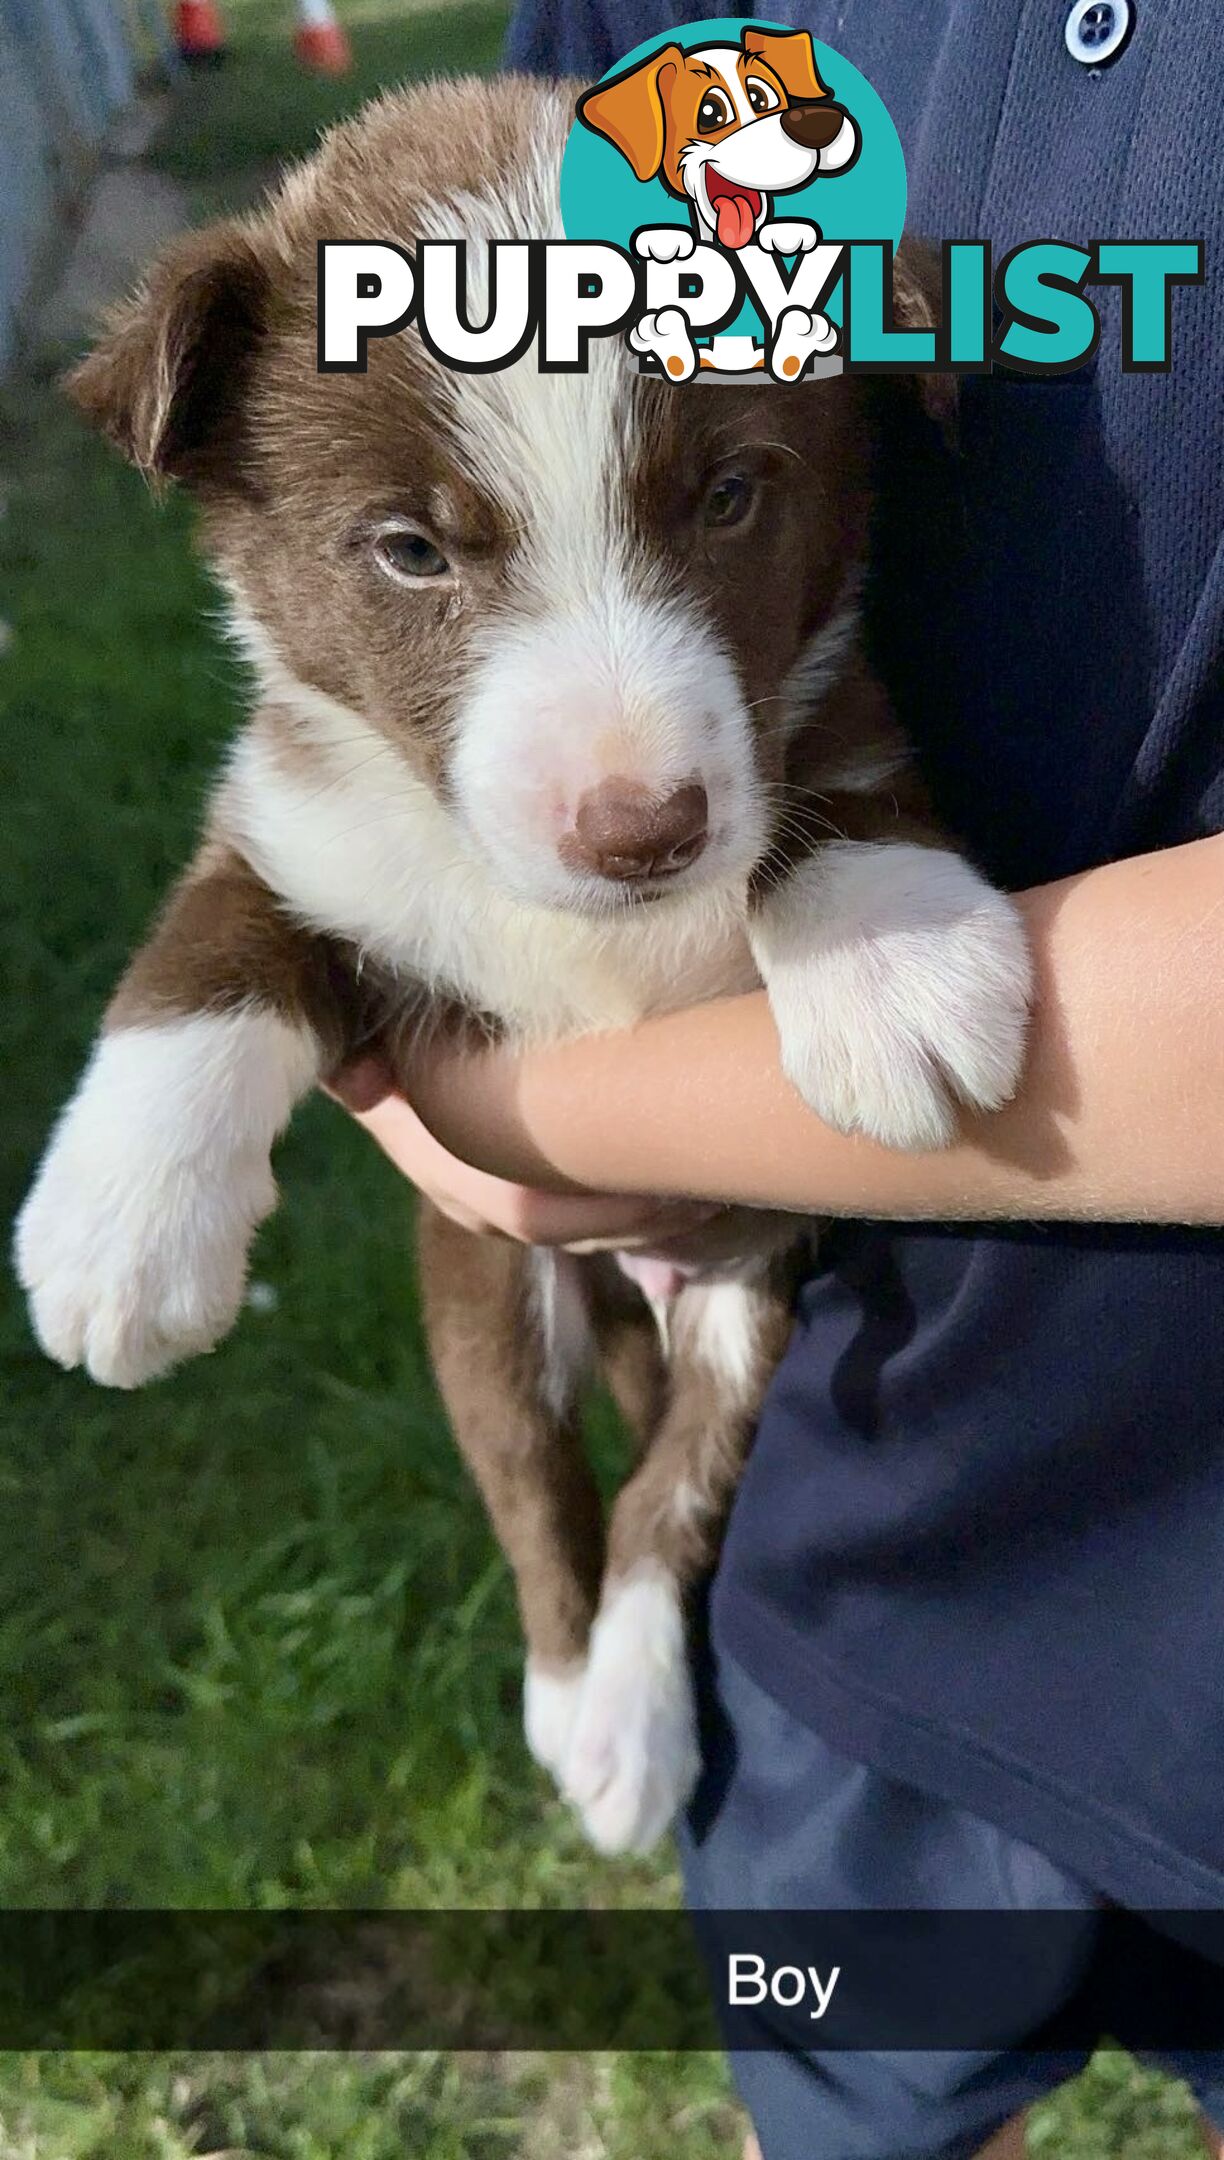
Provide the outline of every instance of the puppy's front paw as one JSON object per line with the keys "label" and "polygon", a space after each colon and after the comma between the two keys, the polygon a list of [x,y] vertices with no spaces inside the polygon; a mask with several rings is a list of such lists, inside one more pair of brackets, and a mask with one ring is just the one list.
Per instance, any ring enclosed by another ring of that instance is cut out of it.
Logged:
{"label": "puppy's front paw", "polygon": [[151,1166],[137,1159],[89,1161],[80,1144],[83,1135],[70,1121],[53,1147],[18,1221],[16,1241],[17,1272],[29,1296],[33,1326],[45,1353],[67,1369],[83,1365],[95,1382],[122,1388],[136,1387],[190,1355],[211,1349],[232,1326],[242,1302],[249,1242],[255,1225],[274,1205],[275,1189],[267,1160],[226,1165],[220,1175],[205,1161]]}
{"label": "puppy's front paw", "polygon": [[254,1229],[276,1202],[267,1141],[252,1138],[251,1097],[268,1084],[260,1072],[241,1104],[241,1121],[224,1093],[217,1034],[230,1024],[219,1019],[118,1032],[102,1039],[80,1088],[63,1117],[16,1226],[15,1261],[39,1340],[49,1356],[67,1368],[82,1366],[101,1384],[133,1388],[187,1356],[211,1348],[234,1322],[243,1296],[248,1248]]}
{"label": "puppy's front paw", "polygon": [[1031,980],[1029,953],[1016,909],[957,854],[915,845],[834,843],[823,849],[762,910],[753,941],[779,1032],[784,1070],[810,1106],[830,1124],[897,1148],[917,1150],[946,1146],[955,1134],[957,1102],[977,1110],[994,1110],[1013,1095],[1022,1066]]}
{"label": "puppy's front paw", "polygon": [[682,1617],[675,1584],[663,1570],[649,1568],[634,1572],[612,1588],[593,1632],[589,1664],[563,1776],[563,1791],[578,1809],[590,1842],[606,1854],[646,1851],[658,1841],[693,1790],[699,1766],[695,1714]]}
{"label": "puppy's front paw", "polygon": [[586,1669],[585,1659],[561,1666],[549,1665],[528,1658],[524,1679],[523,1710],[526,1741],[534,1760],[561,1785],[575,1730]]}

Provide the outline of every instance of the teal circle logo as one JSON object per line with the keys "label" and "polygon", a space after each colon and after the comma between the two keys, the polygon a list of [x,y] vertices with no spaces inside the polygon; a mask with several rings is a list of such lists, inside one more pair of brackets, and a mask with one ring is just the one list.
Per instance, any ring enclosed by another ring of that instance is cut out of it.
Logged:
{"label": "teal circle logo", "polygon": [[[697,333],[697,343],[715,351],[720,368],[760,367],[766,334],[762,313],[753,303],[754,273],[812,289],[820,242],[880,241],[895,250],[905,225],[906,173],[900,141],[887,109],[869,81],[839,53],[807,32],[744,16],[694,21],[640,43],[582,96],[561,169],[561,212],[569,241],[605,241],[660,263],[694,244],[723,253],[736,265],[742,300],[737,314]],[[819,315],[831,351],[842,312],[840,280],[821,296]],[[663,359],[664,341],[656,340],[661,363],[679,375],[677,363]]]}

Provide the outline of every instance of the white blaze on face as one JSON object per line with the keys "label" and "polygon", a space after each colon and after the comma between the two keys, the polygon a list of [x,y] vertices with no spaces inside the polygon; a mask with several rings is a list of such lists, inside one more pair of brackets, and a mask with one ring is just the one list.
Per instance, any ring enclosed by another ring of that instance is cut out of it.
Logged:
{"label": "white blaze on face", "polygon": [[[677,884],[705,887],[743,880],[765,842],[749,717],[733,665],[696,603],[677,591],[636,535],[632,501],[634,364],[619,341],[595,340],[585,374],[540,374],[534,349],[508,370],[446,378],[449,425],[465,468],[504,509],[517,534],[504,606],[473,634],[470,684],[459,713],[449,775],[458,816],[510,893],[552,907],[597,904],[599,881],[563,864],[557,848],[584,794],[611,777],[632,781],[660,800],[694,779],[708,791],[710,839],[699,864]],[[556,167],[550,162],[520,181],[525,200],[447,204],[437,217],[469,235],[469,263],[479,280],[484,232],[550,234],[556,223]]]}

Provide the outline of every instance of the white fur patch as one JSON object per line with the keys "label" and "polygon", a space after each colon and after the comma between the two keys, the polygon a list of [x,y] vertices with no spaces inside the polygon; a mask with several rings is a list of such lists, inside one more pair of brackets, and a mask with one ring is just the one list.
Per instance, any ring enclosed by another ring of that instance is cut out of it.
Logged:
{"label": "white fur patch", "polygon": [[1015,1090],[1023,1058],[1031,969],[1020,919],[1013,905],[956,854],[903,843],[876,845],[833,843],[824,847],[761,906],[752,941],[779,1031],[784,1070],[810,1106],[830,1124],[906,1150],[940,1147],[954,1137],[956,1100],[983,1111],[999,1107]]}
{"label": "white fur patch", "polygon": [[[859,574],[851,573],[831,614],[806,644],[788,674],[783,689],[787,729],[791,735],[813,715],[842,678],[859,643],[862,622]],[[825,785],[838,784],[827,779],[822,768],[821,778]]]}
{"label": "white fur patch", "polygon": [[233,1323],[242,1302],[248,1249],[254,1229],[276,1203],[269,1151],[297,1099],[317,1075],[317,1052],[311,1039],[267,1010],[252,1008],[113,1031],[100,1039],[75,1096],[64,1111],[16,1229],[16,1270],[29,1295],[34,1327],[46,1353],[68,1369],[81,1364],[100,1383],[132,1388],[189,1355],[212,1347]]}
{"label": "white fur patch", "polygon": [[577,1721],[564,1769],[563,1790],[578,1808],[590,1841],[605,1854],[647,1850],[658,1840],[692,1792],[699,1769],[695,1711],[680,1601],[674,1579],[659,1566],[647,1564],[609,1585],[593,1633]]}
{"label": "white fur patch", "polygon": [[706,1491],[694,1481],[686,1477],[680,1477],[670,1496],[669,1507],[672,1519],[683,1528],[691,1528],[699,1524],[709,1524],[713,1511],[713,1505]]}
{"label": "white fur patch", "polygon": [[736,1397],[747,1393],[759,1369],[759,1295],[749,1282],[730,1280],[694,1286],[685,1294],[684,1323],[695,1327],[697,1355]]}
{"label": "white fur patch", "polygon": [[[710,841],[684,883],[698,889],[747,879],[765,836],[747,711],[734,667],[701,609],[681,602],[633,527],[629,491],[635,445],[636,368],[620,340],[593,339],[585,373],[542,373],[534,346],[509,368],[473,373],[439,370],[436,388],[466,469],[512,517],[518,534],[496,623],[476,645],[450,773],[461,817],[505,887],[529,903],[552,907],[608,906],[608,887],[563,865],[556,849],[583,795],[611,774],[635,781],[660,798],[694,778],[704,783],[710,801]],[[472,319],[482,320],[488,297],[488,251],[492,239],[559,233],[558,176],[565,113],[551,108],[536,161],[493,194],[466,193],[427,212],[423,236],[465,237]],[[659,348],[693,372],[697,361],[679,315]]]}
{"label": "white fur patch", "polygon": [[847,793],[873,793],[881,789],[902,772],[908,761],[907,753],[899,748],[895,750],[865,751],[861,755],[850,754],[843,764],[821,769],[821,778],[826,790]]}
{"label": "white fur patch", "polygon": [[579,1708],[586,1669],[585,1661],[577,1661],[563,1668],[550,1667],[529,1659],[525,1668],[523,1705],[525,1734],[529,1750],[535,1761],[560,1783],[569,1753]]}
{"label": "white fur patch", "polygon": [[[612,776],[629,779],[659,801],[693,779],[704,784],[709,802],[709,838],[704,852],[663,903],[708,893],[742,892],[767,836],[748,715],[733,664],[708,624],[666,592],[648,564],[633,561],[628,528],[608,534],[590,584],[579,592],[574,576],[554,588],[546,606],[532,605],[525,586],[521,614],[505,613],[478,643],[468,687],[460,707],[450,773],[460,819],[504,889],[529,905],[578,910],[613,920],[625,913],[624,892],[564,862],[559,847],[583,796]],[[536,515],[545,525],[560,512],[557,502],[540,504]]]}

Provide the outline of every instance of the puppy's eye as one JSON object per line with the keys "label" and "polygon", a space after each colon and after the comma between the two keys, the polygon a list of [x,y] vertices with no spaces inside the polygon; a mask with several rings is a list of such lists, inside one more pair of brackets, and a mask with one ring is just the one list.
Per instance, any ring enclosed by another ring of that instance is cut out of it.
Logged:
{"label": "puppy's eye", "polygon": [[707,528],[726,529],[743,523],[750,514],[756,502],[758,490],[755,482],[743,475],[727,474],[715,481],[706,494],[704,505],[704,521]]}
{"label": "puppy's eye", "polygon": [[745,88],[748,101],[755,114],[762,115],[780,107],[781,100],[772,86],[760,78],[750,77],[746,79]]}
{"label": "puppy's eye", "polygon": [[426,535],[406,526],[387,526],[375,536],[374,551],[381,568],[400,582],[414,583],[446,576],[451,565]]}
{"label": "puppy's eye", "polygon": [[730,123],[734,116],[730,102],[726,94],[719,90],[708,90],[704,95],[698,108],[697,126],[700,133],[709,133]]}

